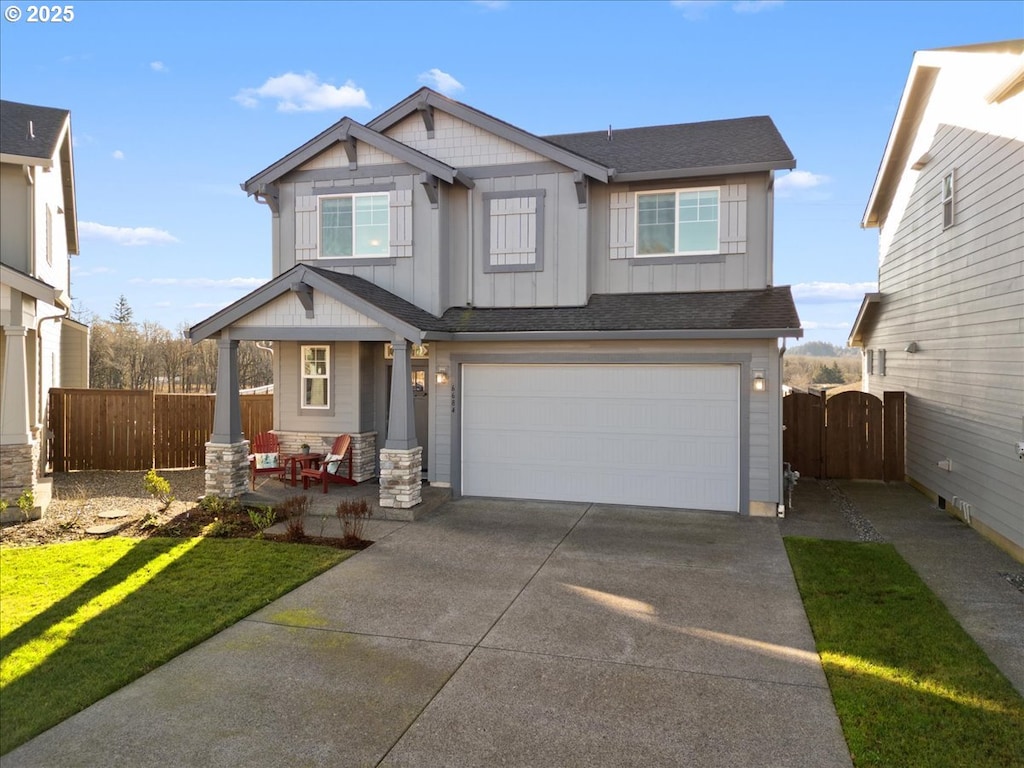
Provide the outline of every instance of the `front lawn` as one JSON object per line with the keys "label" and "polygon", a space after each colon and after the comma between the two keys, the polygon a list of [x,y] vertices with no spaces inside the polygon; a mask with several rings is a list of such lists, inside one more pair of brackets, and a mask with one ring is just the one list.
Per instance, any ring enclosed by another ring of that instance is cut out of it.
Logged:
{"label": "front lawn", "polygon": [[856,766],[942,767],[1020,766],[1024,755],[1024,701],[941,603],[891,545],[786,538],[785,543],[851,755]]}
{"label": "front lawn", "polygon": [[253,540],[155,538],[142,540],[117,538],[22,548],[0,548],[0,755],[5,753],[284,594],[353,554],[336,548]]}

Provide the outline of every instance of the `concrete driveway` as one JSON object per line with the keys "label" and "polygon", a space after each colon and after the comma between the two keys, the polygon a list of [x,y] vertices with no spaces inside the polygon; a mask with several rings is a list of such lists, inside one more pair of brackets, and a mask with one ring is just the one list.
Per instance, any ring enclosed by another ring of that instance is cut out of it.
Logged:
{"label": "concrete driveway", "polygon": [[467,499],[449,503],[415,523],[374,522],[375,545],[4,757],[6,766],[400,766],[851,766],[851,762],[775,521],[706,513],[585,505]]}

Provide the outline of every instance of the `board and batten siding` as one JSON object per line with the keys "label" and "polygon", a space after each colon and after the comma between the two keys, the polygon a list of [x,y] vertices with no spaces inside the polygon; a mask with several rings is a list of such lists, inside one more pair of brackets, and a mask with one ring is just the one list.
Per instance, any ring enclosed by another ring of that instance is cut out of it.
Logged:
{"label": "board and batten siding", "polygon": [[[448,196],[448,220],[450,225],[449,300],[454,307],[469,304],[482,307],[583,306],[588,298],[585,254],[587,250],[587,209],[579,206],[572,172],[550,172],[498,177],[477,178],[474,190],[452,188]],[[537,206],[543,206],[543,231],[536,234],[543,254],[542,268],[535,271],[489,271],[487,265],[491,243],[484,242],[485,230],[483,219],[487,214],[486,194],[522,191],[534,195],[539,189],[543,194],[535,198]],[[471,208],[473,221],[468,221]]]}
{"label": "board and batten siding", "polygon": [[[364,413],[361,405],[360,362],[359,342],[336,341],[326,343],[330,350],[330,409],[301,409],[301,342],[275,342],[274,380],[275,384],[274,413],[274,428],[294,432],[304,432],[312,434],[343,434],[360,432]],[[318,346],[326,345],[317,341]]]}
{"label": "board and batten siding", "polygon": [[[637,185],[591,185],[589,235],[590,241],[589,255],[592,293],[615,293],[682,292],[757,289],[771,284],[770,197],[767,174],[711,179],[647,188]],[[635,257],[635,200],[637,192],[687,188],[717,186],[720,191],[720,252],[716,254],[675,257]]]}
{"label": "board and batten siding", "polygon": [[[1024,464],[1016,458],[1015,444],[1024,438],[1024,142],[955,126],[940,126],[929,151],[932,160],[919,172],[901,220],[884,223],[895,228],[880,238],[889,245],[880,263],[879,284],[882,297],[877,321],[864,346],[875,353],[875,373],[868,378],[869,392],[907,391],[907,476],[952,504],[954,498],[968,504],[973,524],[987,527],[1022,550],[1024,543]],[[943,175],[956,168],[955,225],[944,230],[940,192]],[[880,375],[877,350],[886,350],[886,375]],[[912,340],[918,345],[916,354],[903,351]],[[938,466],[947,459],[953,463],[950,472]]]}
{"label": "board and batten siding", "polygon": [[[449,385],[434,385],[429,430],[432,440],[429,479],[433,484],[450,485],[452,481],[453,397],[457,402],[456,377],[452,365],[452,355],[483,355],[536,356],[537,360],[556,363],[568,355],[592,356],[592,362],[600,363],[605,355],[609,361],[622,355],[634,356],[669,357],[676,363],[706,364],[709,356],[749,356],[751,369],[765,370],[769,392],[749,394],[749,487],[750,507],[761,514],[774,513],[776,504],[780,503],[781,461],[779,438],[781,427],[781,403],[779,397],[770,393],[778,391],[778,354],[775,340],[747,341],[666,341],[652,342],[503,342],[499,343],[471,342],[455,343],[434,341],[431,345],[431,366],[428,380],[433,382],[437,366],[445,366],[451,374]],[[751,382],[740,380],[741,398]]]}

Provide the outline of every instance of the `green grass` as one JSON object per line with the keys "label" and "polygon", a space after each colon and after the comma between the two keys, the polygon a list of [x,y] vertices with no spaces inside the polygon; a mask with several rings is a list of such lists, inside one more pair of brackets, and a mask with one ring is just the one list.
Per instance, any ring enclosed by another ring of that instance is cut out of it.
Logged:
{"label": "green grass", "polygon": [[336,548],[235,539],[115,538],[36,547],[0,548],[0,755],[5,753],[284,594],[352,554]]}
{"label": "green grass", "polygon": [[786,538],[785,543],[855,766],[954,767],[1020,766],[1024,760],[1024,701],[891,545]]}

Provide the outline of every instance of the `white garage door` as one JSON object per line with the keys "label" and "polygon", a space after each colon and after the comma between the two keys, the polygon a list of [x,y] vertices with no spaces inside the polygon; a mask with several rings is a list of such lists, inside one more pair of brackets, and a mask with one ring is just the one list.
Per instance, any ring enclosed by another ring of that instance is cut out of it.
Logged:
{"label": "white garage door", "polygon": [[463,495],[598,502],[729,511],[739,510],[739,365],[503,365],[467,364],[463,366],[462,387],[461,485]]}

